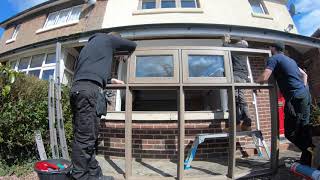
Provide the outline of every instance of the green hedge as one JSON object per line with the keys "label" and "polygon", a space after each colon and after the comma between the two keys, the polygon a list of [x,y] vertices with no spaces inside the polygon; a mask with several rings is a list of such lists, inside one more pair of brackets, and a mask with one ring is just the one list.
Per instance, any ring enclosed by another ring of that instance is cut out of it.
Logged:
{"label": "green hedge", "polygon": [[[11,71],[8,67],[4,67],[0,65],[0,92],[2,92],[0,96],[0,155],[0,176],[9,173],[19,174],[22,172],[15,172],[9,167],[14,167],[14,169],[21,169],[21,166],[27,165],[31,167],[30,162],[36,161],[38,156],[35,142],[34,133],[36,129],[41,131],[47,154],[50,157],[48,122],[48,108],[47,104],[48,82],[34,77],[28,76]],[[63,87],[62,99],[65,122],[66,136],[69,147],[70,147],[72,136],[71,112],[69,102],[69,91],[68,87]]]}

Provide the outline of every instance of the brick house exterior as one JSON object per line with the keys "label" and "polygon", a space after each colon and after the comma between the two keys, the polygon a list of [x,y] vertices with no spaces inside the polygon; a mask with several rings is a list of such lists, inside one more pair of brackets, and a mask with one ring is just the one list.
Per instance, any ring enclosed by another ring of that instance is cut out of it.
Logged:
{"label": "brick house exterior", "polygon": [[[10,62],[14,60],[20,60],[27,56],[32,60],[32,54],[43,53],[43,49],[51,49],[49,54],[55,51],[55,40],[63,37],[63,59],[61,77],[65,72],[72,73],[72,68],[68,69],[68,62],[75,60],[88,37],[95,32],[108,32],[112,30],[121,32],[124,37],[146,44],[143,48],[150,46],[161,47],[171,45],[154,45],[156,40],[173,40],[179,46],[187,46],[191,49],[195,47],[192,43],[197,42],[196,48],[221,47],[222,43],[221,39],[224,34],[231,34],[236,40],[245,39],[249,41],[250,48],[259,49],[267,49],[267,45],[275,40],[282,39],[291,47],[290,56],[300,56],[296,49],[303,45],[307,50],[312,63],[319,63],[312,59],[319,59],[319,49],[312,49],[319,41],[294,34],[284,32],[283,28],[293,22],[286,9],[284,1],[274,3],[266,1],[271,13],[281,9],[281,16],[269,13],[261,15],[248,11],[242,20],[243,24],[234,23],[233,16],[226,17],[225,21],[210,22],[210,17],[216,15],[209,12],[207,7],[188,10],[176,8],[172,10],[144,10],[138,9],[139,0],[132,0],[127,4],[121,4],[120,0],[113,0],[114,4],[109,4],[112,0],[98,0],[95,5],[89,7],[84,1],[62,0],[50,0],[46,8],[39,10],[35,9],[27,10],[36,12],[20,18],[24,13],[7,22],[0,24],[6,29],[0,41],[0,62]],[[145,118],[134,122],[132,135],[133,141],[133,157],[138,158],[167,159],[177,159],[178,120],[157,120]],[[123,157],[125,152],[125,119],[111,119],[101,120],[100,143],[98,151],[106,157]],[[190,148],[196,134],[203,133],[216,133],[223,132],[228,122],[228,118],[213,118],[205,120],[187,120],[185,126],[185,155]],[[75,6],[83,3],[79,22],[75,24],[40,32],[46,22],[49,13]],[[269,95],[267,90],[258,91],[257,103],[262,132],[265,139],[270,143],[271,137],[271,123]],[[228,139],[216,139],[207,141],[200,145],[196,158],[205,159],[227,155],[229,143]],[[250,61],[253,79],[257,78],[264,68],[266,58],[256,57],[250,57]],[[238,155],[254,154],[254,149],[246,146],[252,144],[252,139],[248,137],[237,138]],[[123,101],[119,92],[115,92],[116,96],[113,100],[113,104],[109,107],[110,114],[117,113],[124,116]],[[253,130],[256,126],[255,121],[252,90],[247,90],[246,94],[253,123]],[[320,81],[313,74],[309,74],[311,78],[312,91],[319,96]],[[105,21],[112,19],[127,17],[124,22],[134,19],[128,24],[116,25]],[[198,96],[188,102],[199,111],[204,111],[200,107],[202,102]],[[8,43],[6,42],[12,35],[17,24],[21,24],[19,32],[15,41]],[[245,11],[250,10],[250,3],[245,3],[238,10]],[[130,6],[130,10],[112,8],[111,5]],[[161,19],[161,23],[141,24],[145,17],[148,22]],[[199,15],[204,16],[206,21],[201,23],[196,21]],[[247,27],[249,21],[260,27]],[[203,5],[212,3],[212,0],[202,0]],[[189,22],[184,16],[192,16],[193,21]],[[221,5],[228,5],[225,0],[220,0]],[[307,71],[316,72],[310,68],[317,66],[313,64]],[[173,104],[162,104],[163,109]],[[29,74],[33,69],[28,68],[25,72]],[[118,71],[118,76],[126,71]],[[266,23],[269,28],[263,28]],[[121,101],[120,107],[116,102]],[[223,24],[223,22],[230,22],[230,24]],[[14,68],[19,69],[17,63]],[[121,13],[125,15],[120,17]]]}
{"label": "brick house exterior", "polygon": [[[4,52],[31,44],[39,42],[58,37],[67,36],[78,33],[100,29],[102,28],[102,24],[106,8],[107,0],[98,0],[96,6],[90,7],[86,4],[81,3],[81,1],[68,1],[59,5],[45,9],[34,14],[32,14],[18,21],[11,24],[8,24],[1,38],[0,45],[1,47],[0,54]],[[42,29],[46,21],[48,14],[49,13],[57,11],[74,6],[83,4],[83,10],[80,16],[79,22],[76,24],[46,31],[44,32],[37,33],[38,30]],[[7,44],[6,42],[11,36],[14,30],[17,23],[21,25],[16,41]]]}

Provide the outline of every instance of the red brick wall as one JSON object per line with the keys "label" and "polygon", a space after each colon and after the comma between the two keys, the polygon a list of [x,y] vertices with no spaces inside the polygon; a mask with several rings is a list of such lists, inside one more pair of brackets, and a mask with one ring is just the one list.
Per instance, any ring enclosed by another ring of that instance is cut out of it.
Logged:
{"label": "red brick wall", "polygon": [[305,53],[303,57],[304,57],[304,61],[303,63],[305,68],[306,68],[308,76],[308,80],[310,88],[310,91],[314,100],[315,100],[318,102],[320,102],[320,76],[319,72],[320,62],[320,49],[317,49],[315,48]]}
{"label": "red brick wall", "polygon": [[[177,121],[134,121],[133,126],[133,140],[132,145],[134,158],[149,158],[156,159],[160,158],[165,159],[177,159],[177,154],[178,130]],[[125,138],[124,121],[103,121],[101,126],[99,154],[115,157],[124,157],[125,151]],[[185,154],[187,155],[196,135],[202,133],[220,133],[225,128],[228,120],[216,120],[194,121],[186,121],[185,128]],[[228,139],[215,139],[207,140],[199,146],[196,156],[196,159],[206,159],[221,156],[226,156],[228,153]],[[269,94],[267,90],[263,90],[258,93],[257,99],[260,123],[264,137],[267,141],[270,141],[271,134],[270,123],[270,111]],[[238,150],[242,149],[242,155],[250,154],[254,153],[252,149],[247,149],[243,146],[253,143],[251,137],[244,137],[242,138],[237,138],[237,148]],[[251,60],[252,71],[255,79],[264,69],[264,61],[260,58],[252,58]],[[253,130],[255,127],[255,117],[253,104],[251,103],[253,99],[251,90],[247,90],[246,94],[250,112],[253,123]],[[236,151],[239,156],[241,151]]]}
{"label": "red brick wall", "polygon": [[[98,0],[96,4],[93,9],[88,8],[86,4],[83,7],[83,11],[81,15],[80,21],[78,24],[64,27],[52,30],[37,34],[36,31],[42,28],[46,20],[47,16],[49,12],[45,10],[43,13],[38,15],[33,15],[36,17],[29,18],[24,21],[21,25],[19,32],[15,41],[6,45],[6,41],[11,38],[11,36],[14,30],[14,26],[8,27],[3,34],[0,43],[0,54],[7,51],[27,45],[34,43],[43,41],[45,40],[63,36],[67,36],[73,34],[101,28],[102,26],[103,20],[105,13],[106,8],[107,0]],[[65,4],[55,8],[50,12],[54,12],[65,8],[72,7],[74,4]]]}

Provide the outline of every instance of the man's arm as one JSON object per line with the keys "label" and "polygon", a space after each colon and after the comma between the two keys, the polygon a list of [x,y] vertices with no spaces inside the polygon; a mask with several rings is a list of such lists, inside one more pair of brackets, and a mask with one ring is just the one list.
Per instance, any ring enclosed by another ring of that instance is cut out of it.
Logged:
{"label": "man's arm", "polygon": [[110,35],[111,39],[112,47],[117,51],[126,51],[130,52],[134,51],[137,45],[135,42],[119,37],[112,35]]}
{"label": "man's arm", "polygon": [[272,73],[272,70],[267,68],[266,68],[262,74],[258,77],[257,82],[258,83],[262,83],[260,84],[266,83],[269,79]]}
{"label": "man's arm", "polygon": [[300,67],[299,69],[301,77],[303,80],[305,86],[307,86],[307,82],[308,76]]}

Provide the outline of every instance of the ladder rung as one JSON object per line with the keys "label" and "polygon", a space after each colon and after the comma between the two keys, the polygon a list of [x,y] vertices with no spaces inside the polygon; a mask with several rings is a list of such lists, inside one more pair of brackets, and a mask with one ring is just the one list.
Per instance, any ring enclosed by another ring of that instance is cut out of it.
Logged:
{"label": "ladder rung", "polygon": [[[209,133],[205,134],[198,134],[195,136],[199,137],[202,136],[200,137],[211,138],[220,138],[229,137],[229,133],[220,133],[212,134]],[[238,132],[237,131],[236,136],[251,136],[253,134],[257,134],[262,132],[259,130],[255,130],[253,131],[246,131]]]}

